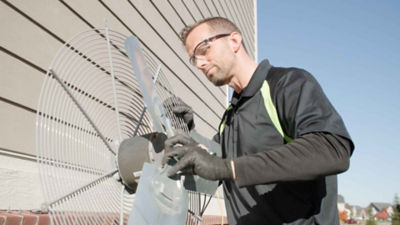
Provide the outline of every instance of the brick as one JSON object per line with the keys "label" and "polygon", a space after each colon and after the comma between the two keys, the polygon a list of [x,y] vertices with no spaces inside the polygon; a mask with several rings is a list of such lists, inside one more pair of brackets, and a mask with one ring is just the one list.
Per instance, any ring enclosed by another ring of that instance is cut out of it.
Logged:
{"label": "brick", "polygon": [[219,225],[221,224],[221,220],[222,219],[224,225],[228,224],[227,219],[227,217],[225,216],[221,217],[221,216],[208,215],[204,215],[203,218],[203,222],[202,220],[201,225]]}
{"label": "brick", "polygon": [[0,225],[5,225],[6,216],[2,215],[0,217]]}
{"label": "brick", "polygon": [[50,219],[48,214],[37,214],[38,218],[38,225],[50,225]]}
{"label": "brick", "polygon": [[6,218],[5,225],[22,225],[23,216],[22,215],[18,215],[13,213],[5,213],[2,215],[6,216]]}
{"label": "brick", "polygon": [[37,215],[27,212],[23,212],[25,213],[21,213],[21,214],[23,217],[22,225],[37,225],[39,220],[39,217]]}

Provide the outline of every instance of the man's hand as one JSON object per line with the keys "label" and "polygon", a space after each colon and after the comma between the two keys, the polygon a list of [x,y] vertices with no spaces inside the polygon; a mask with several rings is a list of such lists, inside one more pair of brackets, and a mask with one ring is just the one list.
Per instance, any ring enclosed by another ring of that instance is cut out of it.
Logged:
{"label": "man's hand", "polygon": [[[176,144],[177,145],[183,145],[181,146],[190,145],[197,145],[198,143],[191,137],[186,133],[179,133],[174,136],[167,139],[164,143],[165,152],[167,153],[173,150]],[[164,164],[165,164],[164,160],[163,163]]]}
{"label": "man's hand", "polygon": [[190,130],[194,129],[195,126],[193,116],[193,109],[184,102],[178,97],[171,97],[169,98],[163,102],[163,106],[166,108],[171,108],[173,113],[178,117],[182,118]]}
{"label": "man's hand", "polygon": [[[163,166],[171,159],[175,159],[177,160],[178,155],[184,155],[184,152],[180,152],[182,153],[176,155],[176,157],[172,156],[173,155],[169,156],[168,153],[173,151],[176,146],[196,145],[198,144],[195,140],[190,137],[187,133],[178,133],[178,134],[165,140],[164,145],[165,152],[162,160],[162,164]],[[183,148],[179,150],[182,151],[188,150],[184,148]]]}
{"label": "man's hand", "polygon": [[[194,174],[209,180],[224,180],[233,179],[233,174],[231,166],[229,159],[223,159],[214,155],[212,155],[205,149],[199,146],[199,144],[192,139],[186,134],[179,134],[175,136],[170,138],[165,141],[165,153],[162,162],[164,166],[170,158],[174,158],[179,159],[177,163],[168,171],[168,176],[173,176],[180,171],[184,175]],[[180,146],[176,146],[177,143]]]}

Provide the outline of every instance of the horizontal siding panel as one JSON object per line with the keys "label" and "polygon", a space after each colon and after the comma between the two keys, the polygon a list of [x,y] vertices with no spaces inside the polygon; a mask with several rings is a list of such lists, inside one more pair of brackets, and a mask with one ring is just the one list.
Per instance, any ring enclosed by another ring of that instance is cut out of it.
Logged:
{"label": "horizontal siding panel", "polygon": [[[235,2],[229,2],[229,4],[225,4],[226,8],[226,9],[232,17],[230,18],[238,27],[241,31],[244,37],[244,39],[247,43],[248,38],[249,39],[246,27],[243,24],[242,18],[240,14],[237,14],[234,8],[235,4]],[[226,3],[226,0],[225,1]]]}
{"label": "horizontal siding panel", "polygon": [[203,1],[205,5],[208,9],[209,10],[211,11],[211,16],[216,17],[216,16],[220,16],[220,15],[215,6],[213,3],[214,0],[203,0]]}
{"label": "horizontal siding panel", "polygon": [[[214,116],[221,114],[224,110],[223,103],[219,102],[213,97],[209,91],[205,89],[202,85],[198,85],[198,81],[194,77],[188,67],[183,65],[181,61],[176,57],[170,57],[174,54],[171,49],[166,46],[158,35],[154,31],[151,27],[147,26],[146,23],[135,11],[128,3],[124,4],[117,4],[110,0],[110,7],[112,10],[120,15],[122,15],[121,18],[128,26],[133,28],[138,27],[142,28],[135,30],[137,35],[146,45],[151,46],[151,48],[163,61],[164,65],[172,67],[174,70],[187,85],[190,85],[194,93],[199,93],[204,102],[210,103],[209,106],[216,110],[216,114]],[[178,37],[171,36],[171,38],[175,38],[177,45],[179,40]],[[181,46],[180,48],[183,50]]]}
{"label": "horizontal siding panel", "polygon": [[246,16],[243,12],[238,6],[239,2],[237,1],[236,1],[232,3],[232,8],[235,13],[236,14],[238,15],[242,30],[245,32],[246,36],[247,44],[250,48],[250,52],[253,52],[253,45],[250,43],[253,43],[253,36],[251,30],[250,31],[251,25],[247,22],[246,17]]}
{"label": "horizontal siding panel", "polygon": [[245,19],[244,14],[240,12],[236,5],[238,1],[236,1],[218,0],[216,6],[219,7],[222,12],[227,16],[224,17],[226,17],[235,23],[241,31],[244,37],[244,39],[245,45],[250,55],[254,58],[254,34],[250,31],[249,27],[253,25],[250,25],[250,26],[245,23]]}
{"label": "horizontal siding panel", "polygon": [[243,15],[244,14],[241,14],[237,7],[237,1],[232,1],[231,4],[230,3],[232,13],[235,15],[237,23],[243,32],[247,35],[249,34],[248,29],[244,20],[245,19]]}
{"label": "horizontal siding panel", "polygon": [[193,3],[202,15],[202,19],[205,18],[211,17],[212,16],[210,11],[205,4],[203,0],[199,0],[197,1],[193,1]]}
{"label": "horizontal siding panel", "polygon": [[[62,3],[68,8],[70,8],[76,13],[81,17],[91,25],[83,29],[88,29],[93,27],[96,28],[104,28],[106,25],[109,29],[117,31],[122,34],[127,36],[131,35],[128,29],[121,24],[101,3],[100,1],[90,0],[83,1],[81,0],[69,0]],[[76,33],[84,31],[85,30],[80,30]]]}
{"label": "horizontal siding panel", "polygon": [[250,16],[251,14],[247,12],[245,7],[243,6],[244,2],[239,1],[237,4],[237,7],[240,12],[243,16],[243,21],[244,21],[249,32],[249,38],[254,41],[254,25],[253,27],[254,22],[251,18]]}
{"label": "horizontal siding panel", "polygon": [[[198,21],[204,19],[204,15],[199,11],[197,7],[193,1],[185,1],[183,0],[181,1],[183,5],[192,16],[193,18],[194,16],[195,21]],[[175,3],[174,4],[175,6]]]}
{"label": "horizontal siding panel", "polygon": [[225,12],[224,8],[222,8],[220,0],[210,0],[214,5],[215,6],[217,11],[219,11],[220,16],[223,17],[228,18],[228,16],[227,12]]}
{"label": "horizontal siding panel", "polygon": [[249,7],[250,1],[239,1],[240,7],[243,12],[246,16],[246,20],[249,25],[249,28],[251,29],[253,36],[254,34],[254,12],[253,8],[251,8]]}
{"label": "horizontal siding panel", "polygon": [[70,11],[61,3],[58,1],[50,0],[30,1],[17,0],[9,2],[22,11],[27,14],[43,26],[54,33],[65,41],[70,37],[74,36],[75,34],[88,29],[87,25],[86,25],[77,17]]}
{"label": "horizontal siding panel", "polygon": [[38,101],[40,88],[41,88],[44,77],[43,73],[24,63],[8,55],[3,52],[0,52],[0,60],[1,64],[0,71],[0,82],[1,86],[0,91],[0,96],[12,101],[33,109],[36,109]]}
{"label": "horizontal siding panel", "polygon": [[36,65],[44,69],[47,69],[53,57],[62,43],[58,41],[43,30],[36,26],[28,20],[12,9],[2,4],[1,15],[5,15],[5,20],[1,20],[2,25],[2,29],[7,30],[7,32],[3,32],[0,36],[1,40],[1,46],[26,59]]}
{"label": "horizontal siding panel", "polygon": [[[191,66],[189,62],[189,58],[183,45],[178,35],[174,32],[173,32],[165,21],[157,11],[148,1],[144,1],[141,5],[137,3],[143,1],[133,1],[133,3],[136,3],[135,6],[143,16],[149,23],[152,29],[158,33],[163,42],[178,54],[171,54],[170,57],[174,56],[181,59],[183,62],[194,74],[200,81],[204,85],[214,94],[217,99],[225,99],[226,95],[221,87],[216,87],[210,82],[206,78],[197,68]],[[186,73],[185,77],[186,76],[191,75]],[[192,85],[193,83],[189,83]]]}
{"label": "horizontal siding panel", "polygon": [[167,0],[172,6],[176,11],[179,17],[180,17],[185,21],[185,25],[189,25],[192,24],[196,22],[196,20],[191,13],[190,13],[182,2],[182,0],[181,1],[177,0]]}
{"label": "horizontal siding panel", "polygon": [[226,3],[224,0],[216,0],[216,3],[217,1],[219,7],[222,11],[224,14],[226,18],[231,19],[232,19],[232,16],[228,10],[227,12]]}
{"label": "horizontal siding panel", "polygon": [[1,123],[0,135],[1,139],[0,144],[0,148],[7,149],[24,153],[32,155],[35,155],[35,130],[36,114],[25,110],[10,104],[0,101],[0,125]]}
{"label": "horizontal siding panel", "polygon": [[172,6],[165,0],[153,0],[151,2],[157,10],[159,10],[164,18],[165,18],[172,27],[173,30],[179,35],[179,34],[181,30],[185,25],[184,21],[176,14],[176,12]]}

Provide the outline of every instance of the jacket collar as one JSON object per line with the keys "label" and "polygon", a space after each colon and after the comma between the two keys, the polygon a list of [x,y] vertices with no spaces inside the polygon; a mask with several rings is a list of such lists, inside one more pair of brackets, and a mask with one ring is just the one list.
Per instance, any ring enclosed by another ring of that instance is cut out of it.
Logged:
{"label": "jacket collar", "polygon": [[268,73],[271,67],[272,67],[267,59],[265,59],[258,65],[249,82],[247,86],[239,93],[234,92],[231,100],[231,104],[235,106],[239,101],[242,97],[250,97],[254,96],[261,87],[263,83],[266,79]]}

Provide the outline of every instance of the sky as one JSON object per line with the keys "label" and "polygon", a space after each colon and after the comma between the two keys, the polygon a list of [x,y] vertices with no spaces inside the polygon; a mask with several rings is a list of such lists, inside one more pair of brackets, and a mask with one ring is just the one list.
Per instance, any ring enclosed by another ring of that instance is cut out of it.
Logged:
{"label": "sky", "polygon": [[311,72],[319,82],[331,102],[342,117],[355,144],[355,150],[352,156],[349,170],[338,176],[338,193],[344,196],[346,203],[366,207],[372,202],[382,202],[393,203],[396,192],[400,197],[400,134],[399,130],[400,126],[400,54],[400,0],[359,0],[325,1],[315,0],[297,1],[291,0],[283,1],[257,0],[258,60],[268,59],[272,65],[286,67],[299,67]]}

